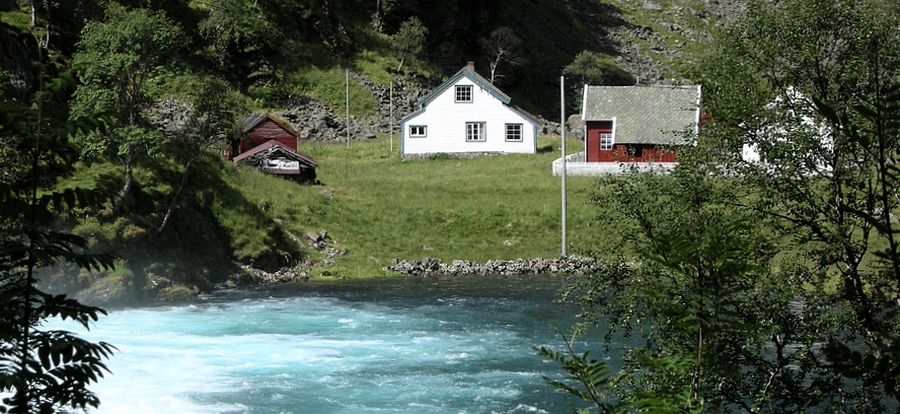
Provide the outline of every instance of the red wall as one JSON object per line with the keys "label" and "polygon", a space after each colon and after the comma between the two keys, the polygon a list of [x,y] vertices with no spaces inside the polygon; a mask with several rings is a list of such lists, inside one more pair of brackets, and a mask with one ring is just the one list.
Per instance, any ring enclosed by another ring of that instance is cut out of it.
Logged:
{"label": "red wall", "polygon": [[614,144],[612,150],[600,151],[600,133],[612,133],[612,121],[590,121],[585,124],[587,129],[586,158],[586,162],[644,162],[648,161],[661,162],[676,162],[676,153],[670,147],[662,148],[649,144]]}
{"label": "red wall", "polygon": [[286,130],[281,126],[270,119],[267,119],[248,132],[248,141],[242,141],[238,150],[238,154],[242,153],[259,145],[269,140],[274,139],[283,144],[296,151],[297,149],[297,136]]}
{"label": "red wall", "polygon": [[586,121],[587,130],[586,157],[587,162],[611,162],[616,160],[614,150],[604,151],[600,151],[600,137],[601,133],[612,133],[612,121]]}

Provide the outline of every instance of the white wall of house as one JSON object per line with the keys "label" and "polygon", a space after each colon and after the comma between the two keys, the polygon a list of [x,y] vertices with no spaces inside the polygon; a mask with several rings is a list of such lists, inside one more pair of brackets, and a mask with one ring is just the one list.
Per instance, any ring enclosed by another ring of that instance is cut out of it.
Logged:
{"label": "white wall of house", "polygon": [[[409,154],[480,152],[536,153],[536,125],[529,119],[506,105],[500,100],[467,77],[463,76],[426,104],[425,108],[402,123],[402,153]],[[484,123],[484,141],[467,141],[467,123]],[[456,102],[456,86],[471,86],[471,102]],[[507,141],[507,124],[520,125],[521,141]],[[421,127],[425,127],[425,136],[416,136],[415,132],[421,133]]]}

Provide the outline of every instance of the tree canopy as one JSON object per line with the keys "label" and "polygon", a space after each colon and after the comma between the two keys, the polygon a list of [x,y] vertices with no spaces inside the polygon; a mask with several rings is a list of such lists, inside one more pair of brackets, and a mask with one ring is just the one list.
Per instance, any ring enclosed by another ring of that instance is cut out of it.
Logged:
{"label": "tree canopy", "polygon": [[[892,46],[900,37],[897,9],[876,1],[791,0],[751,3],[747,17],[726,29],[695,74],[704,87],[704,108],[713,120],[702,125],[695,147],[683,149],[673,174],[662,176],[634,171],[625,178],[606,178],[595,201],[603,208],[602,221],[623,234],[622,250],[637,252],[638,265],[615,267],[574,283],[566,294],[584,307],[588,324],[607,326],[608,336],[643,334],[643,346],[627,349],[623,370],[605,377],[618,404],[611,409],[665,410],[672,412],[802,412],[835,409],[842,412],[883,412],[900,398],[900,303],[900,248],[897,222],[900,146],[900,53]],[[560,359],[566,369],[585,370],[593,366],[572,350]],[[756,150],[759,159],[741,159],[742,146]],[[602,412],[610,407],[595,404]]]}
{"label": "tree canopy", "polygon": [[390,37],[390,43],[399,61],[397,71],[400,71],[405,61],[408,57],[415,57],[423,50],[428,30],[417,17],[414,16],[402,23],[398,32]]}
{"label": "tree canopy", "polygon": [[82,37],[78,44],[79,52],[74,55],[74,64],[82,70],[83,85],[74,94],[73,114],[80,116],[99,113],[115,113],[120,121],[105,134],[87,134],[83,139],[83,151],[86,156],[107,155],[115,157],[123,164],[124,180],[115,202],[117,210],[127,209],[130,199],[134,165],[142,155],[158,153],[165,137],[149,124],[145,114],[154,101],[154,90],[159,79],[172,75],[174,64],[173,55],[187,44],[181,27],[161,13],[142,9],[129,9],[111,1],[107,7],[105,21],[88,22],[82,32]]}

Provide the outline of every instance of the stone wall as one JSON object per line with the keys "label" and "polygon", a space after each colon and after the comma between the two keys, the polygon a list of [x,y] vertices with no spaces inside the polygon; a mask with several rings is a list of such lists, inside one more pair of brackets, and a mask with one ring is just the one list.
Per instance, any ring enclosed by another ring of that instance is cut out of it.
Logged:
{"label": "stone wall", "polygon": [[553,274],[557,273],[572,274],[582,274],[593,273],[603,270],[606,266],[606,262],[586,257],[571,256],[551,259],[540,259],[490,260],[484,263],[456,260],[449,263],[443,263],[440,259],[425,257],[420,261],[394,260],[393,265],[383,267],[383,271],[390,271],[412,276],[492,274],[505,275],[532,274]]}

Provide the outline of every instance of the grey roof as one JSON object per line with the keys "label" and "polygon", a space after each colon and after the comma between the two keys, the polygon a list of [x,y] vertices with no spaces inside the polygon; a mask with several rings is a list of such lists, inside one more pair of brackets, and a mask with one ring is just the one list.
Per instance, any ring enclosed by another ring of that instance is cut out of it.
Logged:
{"label": "grey roof", "polygon": [[268,117],[268,115],[263,113],[252,113],[245,116],[239,121],[244,127],[244,132],[246,132],[254,127],[262,121]]}
{"label": "grey roof", "polygon": [[239,122],[244,128],[243,130],[246,134],[261,124],[266,120],[270,120],[277,125],[288,134],[299,137],[298,134],[281,122],[268,114],[264,113],[252,113],[244,116]]}
{"label": "grey roof", "polygon": [[686,129],[695,132],[699,119],[700,85],[678,86],[595,86],[585,85],[582,115],[585,121],[608,120],[615,119],[615,143],[634,144],[682,144],[684,139],[678,134]]}

